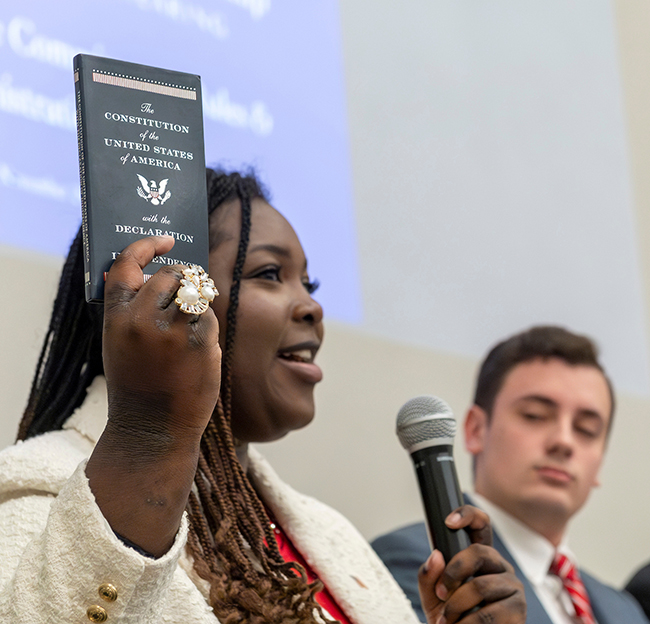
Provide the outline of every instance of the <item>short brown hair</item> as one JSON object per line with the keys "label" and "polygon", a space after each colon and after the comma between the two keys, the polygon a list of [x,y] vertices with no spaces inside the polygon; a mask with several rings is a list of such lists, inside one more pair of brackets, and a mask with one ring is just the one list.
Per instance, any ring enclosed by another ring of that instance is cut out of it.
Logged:
{"label": "short brown hair", "polygon": [[477,380],[474,402],[486,412],[489,419],[495,399],[502,387],[507,374],[517,365],[537,359],[559,358],[568,364],[594,367],[602,373],[608,386],[611,400],[611,409],[610,428],[614,413],[615,398],[612,384],[598,359],[598,347],[589,337],[577,334],[558,326],[536,326],[514,335],[500,342],[492,348],[481,365]]}

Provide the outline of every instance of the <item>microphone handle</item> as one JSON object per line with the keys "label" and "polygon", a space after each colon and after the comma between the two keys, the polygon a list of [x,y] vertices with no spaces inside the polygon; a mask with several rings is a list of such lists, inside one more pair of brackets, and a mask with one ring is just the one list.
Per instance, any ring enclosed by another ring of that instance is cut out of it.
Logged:
{"label": "microphone handle", "polygon": [[421,449],[412,453],[412,459],[414,463],[426,516],[430,539],[432,547],[438,549],[442,554],[446,563],[456,554],[469,546],[471,542],[468,534],[464,529],[452,530],[445,525],[444,520],[452,511],[464,504],[458,480],[453,457],[453,449],[451,445],[441,445]]}

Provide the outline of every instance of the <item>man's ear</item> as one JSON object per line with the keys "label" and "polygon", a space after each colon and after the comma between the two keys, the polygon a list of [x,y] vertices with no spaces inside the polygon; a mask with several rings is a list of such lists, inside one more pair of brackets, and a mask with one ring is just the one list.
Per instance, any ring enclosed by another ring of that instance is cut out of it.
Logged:
{"label": "man's ear", "polygon": [[474,456],[478,455],[483,450],[488,427],[488,417],[486,411],[474,403],[469,409],[466,415],[464,424],[465,442],[465,447],[468,452]]}

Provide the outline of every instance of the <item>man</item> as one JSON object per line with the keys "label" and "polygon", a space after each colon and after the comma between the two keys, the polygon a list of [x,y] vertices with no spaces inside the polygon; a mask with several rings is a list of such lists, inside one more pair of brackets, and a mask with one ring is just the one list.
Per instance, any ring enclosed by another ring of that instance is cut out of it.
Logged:
{"label": "man", "polygon": [[[639,624],[648,622],[636,602],[628,595],[605,585],[583,572],[578,573],[566,537],[569,521],[585,502],[592,488],[598,485],[598,473],[603,459],[614,410],[614,398],[611,385],[598,360],[596,347],[589,339],[557,327],[536,327],[501,342],[490,351],[479,372],[474,402],[468,411],[464,425],[466,448],[474,457],[474,494],[470,502],[484,509],[491,516],[494,532],[494,546],[514,567],[525,588],[529,624],[568,624],[578,622],[586,624]],[[422,619],[417,590],[417,571],[430,552],[425,526],[421,523],[395,531],[375,540],[373,546],[408,595]]]}

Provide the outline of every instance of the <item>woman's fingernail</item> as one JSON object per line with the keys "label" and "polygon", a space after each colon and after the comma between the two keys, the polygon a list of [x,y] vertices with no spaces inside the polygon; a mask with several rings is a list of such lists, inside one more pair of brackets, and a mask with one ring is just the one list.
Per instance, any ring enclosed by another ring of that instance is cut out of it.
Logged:
{"label": "woman's fingernail", "polygon": [[438,584],[436,588],[436,594],[439,599],[443,601],[447,599],[448,595],[448,591],[446,587],[442,584]]}
{"label": "woman's fingernail", "polygon": [[432,558],[433,558],[435,551],[435,549],[429,556],[422,566],[422,569],[425,574],[429,571]]}
{"label": "woman's fingernail", "polygon": [[462,517],[459,513],[455,512],[454,513],[450,515],[448,519],[448,523],[457,524],[461,521]]}

